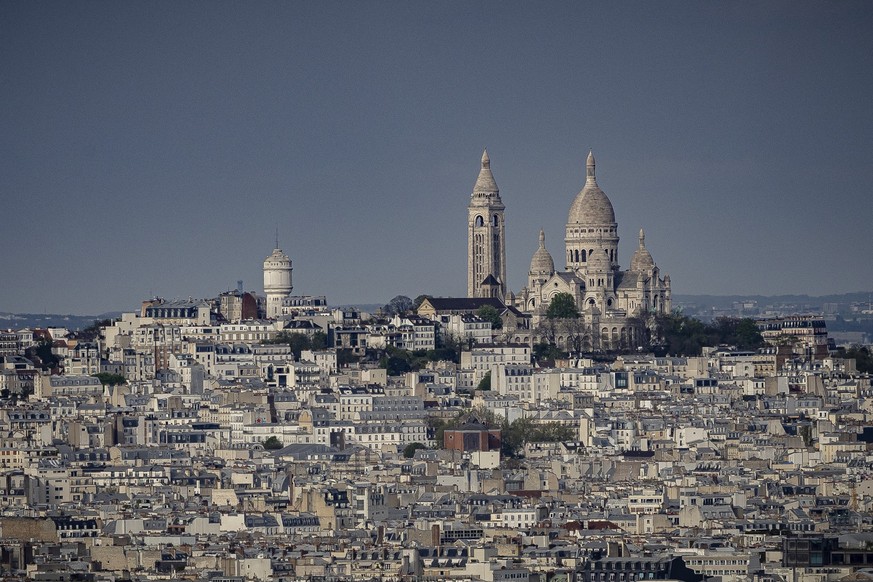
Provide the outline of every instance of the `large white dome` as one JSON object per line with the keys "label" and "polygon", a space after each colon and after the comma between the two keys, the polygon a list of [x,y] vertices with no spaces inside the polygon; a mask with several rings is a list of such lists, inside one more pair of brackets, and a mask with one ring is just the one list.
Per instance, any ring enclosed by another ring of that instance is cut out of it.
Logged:
{"label": "large white dome", "polygon": [[568,225],[578,224],[588,226],[612,226],[615,222],[615,216],[613,207],[609,199],[597,184],[595,177],[595,164],[593,153],[589,153],[587,161],[587,174],[586,183],[582,190],[577,194],[571,206],[568,216]]}

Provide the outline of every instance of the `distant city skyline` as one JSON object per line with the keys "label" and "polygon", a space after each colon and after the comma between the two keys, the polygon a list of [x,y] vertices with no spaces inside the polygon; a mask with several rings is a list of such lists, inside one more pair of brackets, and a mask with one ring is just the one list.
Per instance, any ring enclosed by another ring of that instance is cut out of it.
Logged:
{"label": "distant city skyline", "polygon": [[331,304],[384,303],[396,295],[464,296],[466,281],[466,209],[485,146],[505,207],[508,288],[524,286],[541,227],[558,268],[563,268],[563,234],[568,208],[585,181],[585,159],[590,147],[597,157],[598,182],[614,205],[619,231],[619,263],[628,264],[641,226],[662,273],[671,275],[674,294],[824,294],[873,290],[873,271],[865,260],[872,248],[873,112],[868,103],[873,85],[873,8],[868,2],[703,4],[468,3],[80,3],[8,2],[0,3],[0,243],[0,311],[94,314],[135,308],[148,297],[209,297],[237,286],[263,293],[261,265],[274,248],[277,224],[280,246],[294,262],[294,294],[326,295]]}

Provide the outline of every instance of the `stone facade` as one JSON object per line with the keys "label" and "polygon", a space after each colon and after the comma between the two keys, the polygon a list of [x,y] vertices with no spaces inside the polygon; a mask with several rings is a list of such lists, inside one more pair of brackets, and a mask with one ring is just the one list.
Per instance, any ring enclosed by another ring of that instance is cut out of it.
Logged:
{"label": "stone facade", "polygon": [[486,149],[481,160],[481,168],[468,205],[468,258],[467,297],[488,297],[503,298],[506,292],[506,278],[504,206],[500,198],[499,191],[490,168],[490,159]]}
{"label": "stone facade", "polygon": [[280,249],[277,244],[271,255],[266,258],[263,265],[264,287],[267,302],[266,307],[267,318],[274,319],[282,314],[283,301],[288,297],[293,289],[292,278],[292,262],[289,256]]}
{"label": "stone facade", "polygon": [[[565,231],[565,269],[559,271],[545,245],[545,232],[539,233],[539,245],[532,258],[527,283],[517,294],[505,292],[504,210],[486,152],[482,159],[482,166],[468,210],[468,296],[502,296],[506,304],[532,316],[534,325],[541,321],[553,297],[562,292],[573,297],[585,329],[564,333],[557,331],[558,337],[566,342],[572,335],[577,345],[569,348],[606,349],[633,343],[635,330],[629,319],[648,313],[669,313],[672,307],[670,277],[661,273],[646,245],[644,231],[640,230],[639,243],[628,270],[622,270],[618,262],[618,227],[612,203],[597,183],[595,158],[590,152],[586,162],[586,183],[571,204]],[[492,224],[488,223],[487,216],[492,216]]]}

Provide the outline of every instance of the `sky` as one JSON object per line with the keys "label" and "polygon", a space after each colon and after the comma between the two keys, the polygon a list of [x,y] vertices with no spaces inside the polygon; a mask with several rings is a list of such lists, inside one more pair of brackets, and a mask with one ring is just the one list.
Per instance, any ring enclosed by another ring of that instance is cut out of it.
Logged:
{"label": "sky", "polygon": [[466,208],[485,146],[506,210],[508,284],[516,292],[524,285],[540,227],[560,269],[567,211],[584,182],[587,150],[596,155],[598,183],[612,200],[619,226],[621,265],[628,266],[640,226],[661,272],[671,275],[674,294],[821,294],[873,290],[873,162],[873,2],[514,2],[510,1],[372,2],[52,2],[4,0],[0,13],[0,311],[92,314],[134,309],[146,298],[212,297],[243,280],[245,289],[262,292],[262,262],[278,243],[293,259],[294,293],[326,295],[331,304],[385,303],[396,295],[463,296],[466,288]]}

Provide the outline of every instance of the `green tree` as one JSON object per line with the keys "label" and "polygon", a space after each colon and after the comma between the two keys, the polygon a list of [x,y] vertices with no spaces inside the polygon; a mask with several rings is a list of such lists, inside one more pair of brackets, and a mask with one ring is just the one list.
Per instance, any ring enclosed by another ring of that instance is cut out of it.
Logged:
{"label": "green tree", "polygon": [[476,315],[482,319],[491,323],[493,330],[502,329],[502,320],[499,311],[494,307],[490,305],[483,305],[477,310]]}
{"label": "green tree", "polygon": [[33,347],[27,349],[25,356],[32,360],[37,360],[36,362],[43,371],[50,370],[58,367],[60,363],[60,358],[52,352],[52,340],[44,337],[38,340]]}
{"label": "green tree", "polygon": [[756,322],[750,318],[744,318],[738,322],[735,333],[735,344],[739,349],[746,350],[754,350],[764,346],[765,342]]}
{"label": "green tree", "polygon": [[296,359],[300,358],[302,351],[312,349],[312,340],[308,335],[296,332],[290,333],[282,331],[274,339],[266,340],[261,343],[266,344],[284,344],[289,346]]}
{"label": "green tree", "polygon": [[97,374],[93,375],[98,378],[105,387],[107,385],[111,386],[123,384],[126,384],[126,380],[123,375],[102,372]]}
{"label": "green tree", "polygon": [[404,449],[403,454],[405,458],[413,458],[416,450],[428,448],[423,444],[418,442],[414,442],[407,445]]}
{"label": "green tree", "polygon": [[283,448],[283,444],[281,440],[280,440],[275,436],[271,436],[262,442],[263,446],[267,450],[277,450]]}
{"label": "green tree", "polygon": [[574,440],[575,434],[572,428],[555,422],[540,424],[535,423],[529,418],[518,418],[510,424],[506,424],[502,427],[501,438],[502,451],[505,457],[517,457],[523,449],[524,445],[530,442],[564,442]]}
{"label": "green tree", "polygon": [[529,418],[519,418],[511,423],[504,424],[501,431],[501,452],[504,457],[517,457],[523,448],[528,438],[533,432],[534,424]]}
{"label": "green tree", "polygon": [[873,373],[873,354],[867,346],[855,346],[848,348],[840,348],[837,353],[838,356],[842,358],[850,358],[855,360],[856,369],[862,373]]}
{"label": "green tree", "polygon": [[349,348],[341,348],[336,350],[337,354],[337,363],[338,367],[344,367],[360,361],[359,356],[355,355],[354,351]]}
{"label": "green tree", "polygon": [[551,300],[545,316],[549,319],[574,319],[580,317],[580,315],[573,296],[568,293],[557,293]]}
{"label": "green tree", "polygon": [[568,356],[567,354],[555,346],[546,342],[543,342],[533,345],[533,357],[537,362],[550,361]]}
{"label": "green tree", "polygon": [[311,337],[310,342],[311,349],[316,350],[322,350],[327,348],[327,336],[323,331],[318,331],[313,333]]}
{"label": "green tree", "polygon": [[389,376],[397,376],[418,368],[421,362],[424,358],[414,358],[411,352],[397,348],[389,346],[382,357],[379,362],[381,368],[385,368]]}
{"label": "green tree", "polygon": [[696,356],[700,354],[702,347],[712,343],[711,331],[699,320],[675,312],[657,316],[655,321],[657,340],[656,353],[689,356]]}
{"label": "green tree", "polygon": [[77,338],[83,341],[93,341],[100,337],[101,332],[101,328],[108,327],[114,323],[114,319],[104,319],[100,320],[94,320],[93,323],[75,334]]}
{"label": "green tree", "polygon": [[413,308],[413,301],[408,296],[398,295],[391,299],[383,308],[383,313],[388,316],[401,315],[410,312]]}
{"label": "green tree", "polygon": [[489,370],[483,377],[480,381],[477,386],[477,390],[487,391],[491,391],[491,373]]}
{"label": "green tree", "polygon": [[457,363],[457,351],[446,347],[441,347],[433,350],[429,350],[425,353],[426,359],[432,362],[445,361],[451,361]]}

